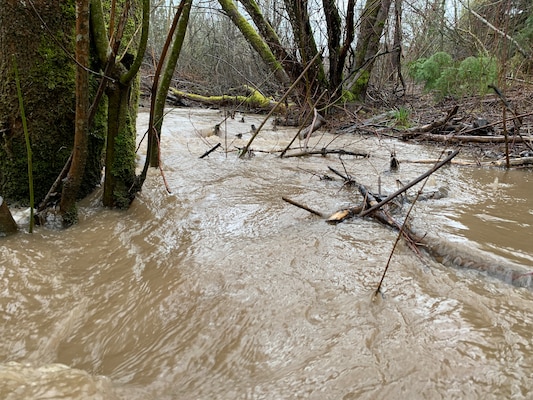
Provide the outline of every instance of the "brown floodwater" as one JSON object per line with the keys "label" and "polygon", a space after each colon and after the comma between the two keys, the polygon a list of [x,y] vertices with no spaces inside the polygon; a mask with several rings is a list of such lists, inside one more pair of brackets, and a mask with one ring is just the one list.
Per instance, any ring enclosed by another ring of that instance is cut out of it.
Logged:
{"label": "brown floodwater", "polygon": [[[385,194],[397,189],[396,180],[407,183],[431,167],[411,161],[440,157],[439,149],[357,134],[339,137],[323,132],[315,133],[308,146],[369,152],[370,158],[334,155],[279,159],[273,151],[284,148],[296,130],[274,130],[270,122],[253,143],[254,158],[239,160],[234,152],[251,137],[251,124],[259,126],[262,117],[249,115],[224,122],[221,114],[213,110],[175,109],[166,114],[162,145],[162,165],[171,193],[167,194],[159,171],[151,170],[143,190],[127,212],[101,208],[98,191],[80,205],[80,223],[65,232],[40,227],[31,235],[22,216],[20,233],[0,240],[0,399],[477,399],[528,398],[533,389],[533,348],[531,342],[533,291],[511,285],[487,273],[444,266],[428,258],[420,259],[402,243],[396,250],[383,285],[383,297],[372,299],[397,234],[372,219],[354,219],[334,226],[281,200],[284,195],[327,214],[362,201],[356,188],[343,185],[340,180],[320,180],[325,174],[334,177],[327,166],[347,172],[358,182]],[[508,171],[447,165],[430,177],[424,191],[447,188],[447,198],[418,202],[412,212],[412,225],[419,231],[493,263],[516,264],[533,271],[531,232],[533,221],[533,173],[529,170]],[[398,172],[388,172],[389,154],[394,149],[402,162]],[[221,123],[223,138],[205,134],[215,123]],[[198,157],[220,141],[223,147],[204,159]],[[139,139],[146,128],[147,114],[139,114]]]}

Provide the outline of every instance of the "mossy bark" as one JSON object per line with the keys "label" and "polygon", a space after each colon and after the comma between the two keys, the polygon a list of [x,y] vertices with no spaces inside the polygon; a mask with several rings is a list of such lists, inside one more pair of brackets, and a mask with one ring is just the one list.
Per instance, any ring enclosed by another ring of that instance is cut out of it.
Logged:
{"label": "mossy bark", "polygon": [[368,87],[375,57],[378,52],[380,41],[385,23],[387,19],[391,3],[391,0],[367,0],[361,18],[360,29],[356,47],[353,68],[350,72],[353,74],[357,72],[360,77],[347,88],[360,100],[364,101]]}
{"label": "mossy bark", "polygon": [[219,3],[223,9],[232,21],[238,28],[249,43],[255,49],[262,59],[269,67],[279,81],[283,83],[287,82],[287,77],[283,68],[279,60],[278,61],[268,46],[254,28],[238,10],[233,0],[219,0]]}
{"label": "mossy bark", "polygon": [[130,188],[135,184],[135,142],[136,132],[135,128],[136,110],[132,105],[137,103],[131,94],[130,87],[115,82],[108,87],[108,133],[106,151],[106,177],[104,183],[103,205],[110,207],[127,208],[131,203],[135,194],[130,192]]}
{"label": "mossy bark", "polygon": [[236,106],[242,105],[247,107],[268,110],[272,109],[276,105],[278,104],[255,89],[248,88],[250,94],[246,96],[242,95],[232,96],[233,95],[210,96],[204,96],[197,94],[184,92],[171,87],[171,92],[177,96],[186,98],[190,100],[212,105],[223,106],[229,105]]}
{"label": "mossy bark", "polygon": [[[119,21],[118,25],[124,24],[123,36],[114,31],[116,42],[110,43],[108,38],[104,10],[109,5],[96,0],[91,3],[91,22],[96,54],[99,60],[101,69],[106,71],[106,75],[112,78],[107,84],[106,92],[108,101],[107,114],[107,133],[103,205],[110,207],[128,208],[135,196],[135,192],[139,189],[135,173],[136,118],[139,94],[139,79],[138,72],[146,46],[148,32],[149,10],[149,0],[135,0],[127,5],[126,2],[117,2],[117,16],[123,12],[122,7],[131,6],[129,14],[134,15],[125,21]],[[141,33],[137,36],[139,25]]]}
{"label": "mossy bark", "polygon": [[[72,148],[74,135],[75,81],[75,65],[70,56],[74,50],[75,0],[63,0],[54,2],[35,0],[31,3],[14,0],[0,0],[0,191],[8,201],[27,205],[29,197],[26,148],[16,94],[13,66],[13,56],[17,61],[32,148],[34,187],[36,204],[42,200],[69,158]],[[88,155],[88,166],[93,169],[85,174],[80,191],[87,194],[99,183],[101,166],[99,162],[102,139],[98,132],[90,140],[90,151]]]}

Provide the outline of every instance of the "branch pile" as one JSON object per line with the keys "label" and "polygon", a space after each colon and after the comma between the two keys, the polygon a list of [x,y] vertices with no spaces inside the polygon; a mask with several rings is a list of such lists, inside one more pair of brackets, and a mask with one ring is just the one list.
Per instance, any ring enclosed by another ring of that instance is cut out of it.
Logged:
{"label": "branch pile", "polygon": [[416,233],[408,224],[397,221],[392,215],[387,205],[396,200],[410,188],[424,180],[450,161],[459,153],[456,149],[444,159],[436,164],[429,170],[384,199],[373,193],[366,187],[353,181],[332,168],[329,169],[343,178],[347,183],[356,184],[364,200],[362,204],[339,210],[327,217],[325,213],[320,212],[285,197],[281,198],[286,202],[303,209],[315,215],[325,218],[326,222],[332,224],[337,224],[352,218],[370,217],[382,224],[399,231],[408,246],[421,258],[426,254],[441,264],[458,268],[464,268],[476,270],[502,280],[517,287],[526,287],[533,291],[533,284],[532,279],[533,271],[517,264],[502,262],[479,253],[475,255],[471,249],[462,249],[454,243],[453,244],[441,239]]}

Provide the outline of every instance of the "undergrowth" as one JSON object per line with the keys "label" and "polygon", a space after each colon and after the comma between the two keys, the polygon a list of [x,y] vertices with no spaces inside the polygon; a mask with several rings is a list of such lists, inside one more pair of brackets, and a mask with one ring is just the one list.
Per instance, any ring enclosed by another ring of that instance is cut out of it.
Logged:
{"label": "undergrowth", "polygon": [[488,90],[488,85],[497,81],[497,67],[495,58],[481,56],[475,57],[469,57],[461,61],[455,61],[447,52],[438,52],[428,58],[420,58],[409,65],[409,74],[414,78],[417,83],[424,83],[424,87],[425,91],[434,93],[436,99],[441,99],[447,96],[458,97],[466,95],[484,95]]}

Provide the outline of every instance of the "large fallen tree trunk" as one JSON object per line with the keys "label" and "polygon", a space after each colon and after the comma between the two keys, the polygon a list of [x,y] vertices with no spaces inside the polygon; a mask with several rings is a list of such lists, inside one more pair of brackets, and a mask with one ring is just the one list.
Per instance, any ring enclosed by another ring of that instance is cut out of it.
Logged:
{"label": "large fallen tree trunk", "polygon": [[256,109],[269,110],[276,106],[278,107],[279,112],[283,112],[285,106],[284,104],[280,104],[267,97],[257,90],[247,86],[244,87],[248,94],[246,95],[231,95],[209,96],[205,96],[197,94],[185,92],[174,88],[170,88],[171,93],[179,98],[183,98],[209,105],[224,106],[232,106],[236,107],[243,106]]}

